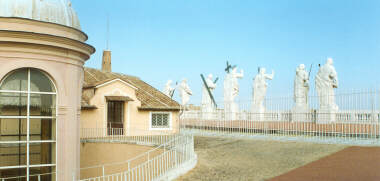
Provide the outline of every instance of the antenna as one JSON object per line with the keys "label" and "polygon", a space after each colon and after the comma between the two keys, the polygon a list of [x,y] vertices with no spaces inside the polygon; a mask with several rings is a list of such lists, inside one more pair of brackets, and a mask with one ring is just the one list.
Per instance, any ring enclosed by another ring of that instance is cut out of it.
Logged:
{"label": "antenna", "polygon": [[110,32],[110,22],[109,13],[107,13],[107,28],[106,43],[106,49],[109,50],[109,46]]}

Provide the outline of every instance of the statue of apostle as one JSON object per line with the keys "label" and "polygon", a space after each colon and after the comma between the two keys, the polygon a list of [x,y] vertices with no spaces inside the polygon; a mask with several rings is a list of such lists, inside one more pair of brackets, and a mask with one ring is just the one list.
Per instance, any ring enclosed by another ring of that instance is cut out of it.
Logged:
{"label": "statue of apostle", "polygon": [[187,79],[183,79],[180,84],[179,87],[179,97],[180,95],[182,105],[185,106],[187,105],[190,99],[190,97],[192,94],[192,92],[188,84],[187,83]]}
{"label": "statue of apostle", "polygon": [[333,65],[333,60],[332,58],[328,58],[326,64],[321,67],[320,68],[316,76],[315,80],[316,88],[319,98],[320,110],[327,111],[336,111],[339,109],[335,102],[335,96],[334,89],[338,87],[338,80],[337,73]]}
{"label": "statue of apostle", "polygon": [[228,71],[224,81],[224,102],[225,106],[224,108],[226,113],[231,115],[226,119],[235,119],[236,117],[235,113],[239,112],[239,109],[237,103],[235,103],[235,98],[238,96],[239,92],[239,86],[238,79],[242,79],[244,76],[244,72],[242,69],[240,73],[237,72],[237,67],[232,67],[232,71]]}
{"label": "statue of apostle", "polygon": [[294,82],[294,96],[295,108],[297,109],[301,109],[308,108],[308,102],[309,82],[309,73],[306,71],[305,66],[304,64],[300,64],[297,68],[296,70],[296,74]]}
{"label": "statue of apostle", "polygon": [[266,96],[267,90],[268,85],[267,80],[272,80],[274,77],[274,72],[272,69],[272,74],[266,74],[266,69],[264,68],[259,68],[259,72],[258,75],[255,76],[253,84],[253,97],[252,112],[257,112],[262,113],[265,111],[264,102]]}
{"label": "statue of apostle", "polygon": [[[206,80],[205,79],[207,86],[206,88],[206,85],[203,85],[202,90],[202,110],[205,119],[210,119],[215,111],[216,108],[209,93],[210,90],[211,95],[212,94],[216,87],[216,83],[213,80],[213,75],[211,74],[209,74]],[[208,86],[209,90],[209,92],[207,89]]]}
{"label": "statue of apostle", "polygon": [[173,94],[175,90],[176,89],[171,86],[172,82],[172,80],[168,80],[164,88],[163,93],[169,97],[172,98]]}

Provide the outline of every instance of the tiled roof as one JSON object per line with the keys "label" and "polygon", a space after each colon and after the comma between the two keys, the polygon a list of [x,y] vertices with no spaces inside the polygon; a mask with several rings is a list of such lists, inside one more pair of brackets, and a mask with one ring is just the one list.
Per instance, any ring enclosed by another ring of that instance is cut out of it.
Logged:
{"label": "tiled roof", "polygon": [[[137,77],[118,73],[108,72],[104,72],[100,70],[91,68],[85,68],[84,71],[85,72],[83,89],[92,89],[99,85],[106,83],[115,79],[119,79],[137,88],[136,92],[136,96],[139,101],[141,101],[141,107],[138,109],[145,110],[179,110],[180,106],[177,102],[173,100],[158,90],[148,84]],[[87,106],[88,108],[90,98],[87,94],[83,94],[82,99],[82,107]]]}

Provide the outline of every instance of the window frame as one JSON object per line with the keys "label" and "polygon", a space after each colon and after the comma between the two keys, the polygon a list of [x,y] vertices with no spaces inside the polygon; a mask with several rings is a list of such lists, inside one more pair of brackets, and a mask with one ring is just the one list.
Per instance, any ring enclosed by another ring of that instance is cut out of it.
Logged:
{"label": "window frame", "polygon": [[[151,111],[149,114],[149,130],[172,130],[172,112],[161,112]],[[168,116],[168,126],[166,127],[156,127],[152,125],[152,122],[153,114],[167,114]]]}
{"label": "window frame", "polygon": [[[24,116],[1,116],[0,114],[0,119],[26,119],[27,125],[26,141],[21,140],[17,141],[0,141],[0,144],[26,144],[26,164],[17,166],[1,166],[0,170],[13,169],[26,169],[25,176],[18,176],[21,178],[26,178],[27,181],[29,181],[31,176],[35,176],[30,173],[30,168],[36,168],[49,167],[53,169],[55,168],[55,171],[50,172],[51,175],[55,175],[55,180],[59,179],[57,173],[59,169],[58,166],[58,119],[58,95],[59,95],[57,87],[51,76],[44,72],[44,71],[37,68],[27,67],[12,70],[0,80],[0,88],[8,77],[14,74],[15,72],[25,70],[27,71],[27,91],[7,90],[0,90],[0,93],[14,93],[27,94],[27,114]],[[55,107],[55,113],[50,116],[31,116],[31,99],[32,95],[54,95]],[[30,124],[32,119],[50,119],[51,121],[55,120],[55,135],[51,136],[55,139],[47,140],[32,140],[30,130],[31,132],[31,126]],[[52,149],[55,150],[51,152],[53,158],[55,154],[54,163],[46,164],[36,164],[32,165],[30,155],[30,145],[39,143],[49,143],[53,144]],[[31,91],[31,69],[39,72],[49,80],[52,85],[53,91],[51,92],[45,92]]]}

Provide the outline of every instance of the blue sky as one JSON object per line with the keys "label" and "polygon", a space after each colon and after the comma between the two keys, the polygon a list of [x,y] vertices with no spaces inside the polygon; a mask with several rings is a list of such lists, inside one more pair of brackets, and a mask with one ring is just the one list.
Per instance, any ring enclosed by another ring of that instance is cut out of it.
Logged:
{"label": "blue sky", "polygon": [[250,99],[252,91],[252,79],[256,75],[258,66],[274,69],[276,73],[274,80],[269,83],[268,96],[277,96],[290,95],[292,91],[295,69],[300,63],[304,63],[308,67],[313,63],[312,78],[317,73],[317,64],[324,63],[327,57],[333,57],[339,77],[341,90],[380,87],[380,1],[376,0],[361,1],[355,0],[263,0],[257,1],[251,0],[109,0],[72,0],[80,19],[83,31],[89,35],[89,43],[98,50],[85,65],[89,67],[100,68],[101,62],[102,50],[106,48],[106,32],[107,12],[110,17],[110,48],[112,52],[113,71],[137,76],[160,90],[169,78],[177,82],[184,78],[188,78],[190,86],[194,91],[193,104],[201,99],[201,84],[200,73],[206,74],[212,73],[220,78],[215,98],[222,99],[222,83],[225,75],[224,68],[227,60],[245,70],[245,77],[240,82],[240,99]]}

